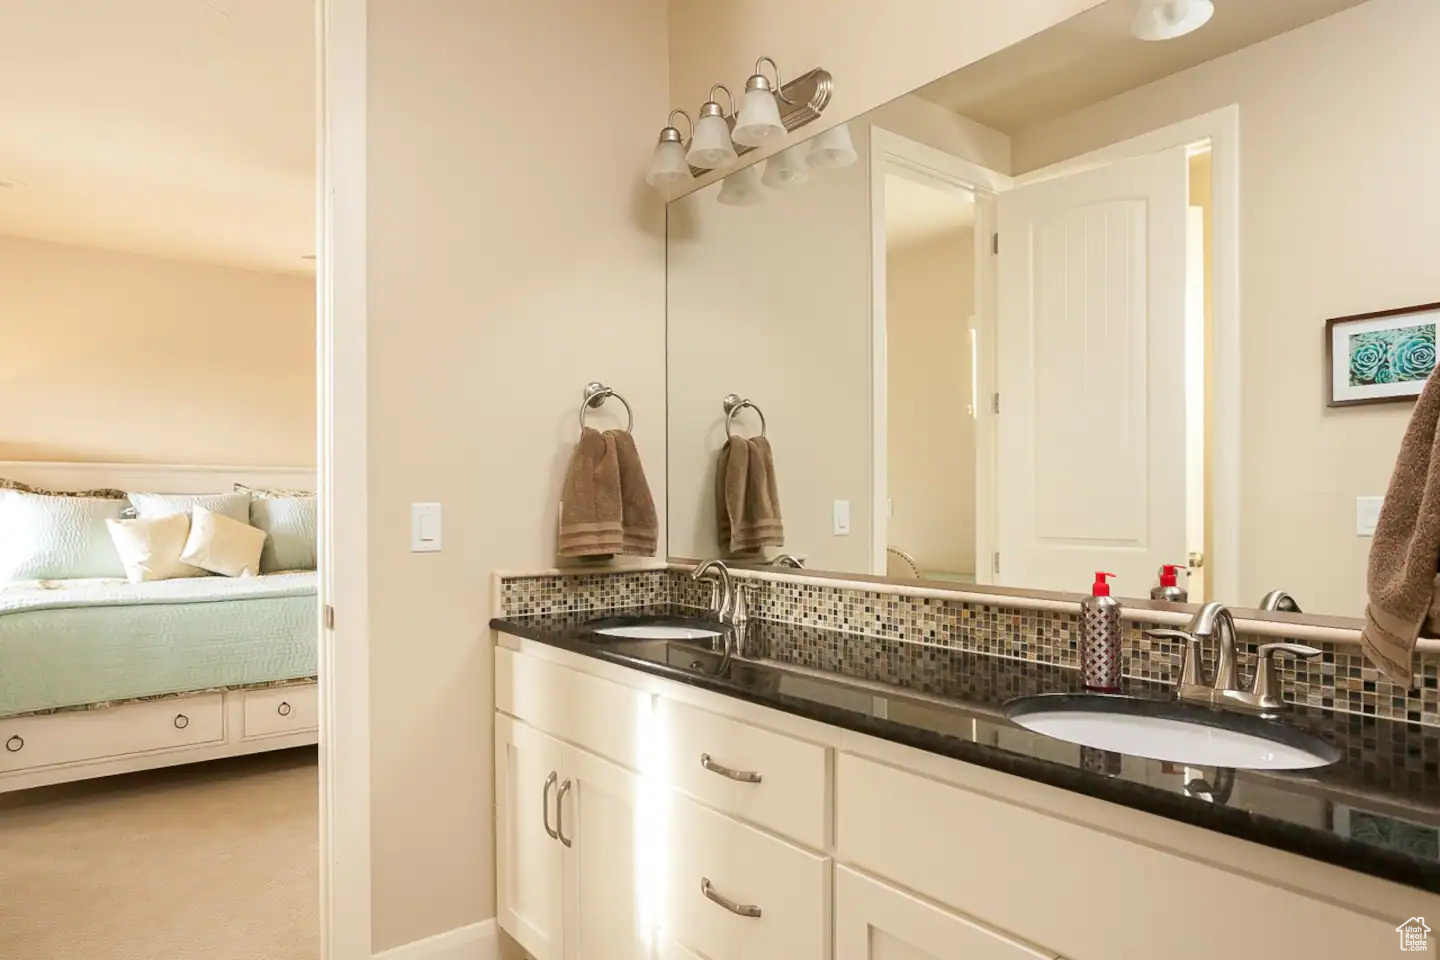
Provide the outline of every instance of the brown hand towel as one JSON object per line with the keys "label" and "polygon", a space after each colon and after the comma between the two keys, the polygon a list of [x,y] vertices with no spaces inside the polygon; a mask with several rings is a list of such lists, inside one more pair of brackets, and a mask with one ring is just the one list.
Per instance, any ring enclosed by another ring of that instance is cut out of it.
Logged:
{"label": "brown hand towel", "polygon": [[1412,658],[1415,642],[1435,603],[1440,565],[1440,428],[1440,369],[1432,373],[1413,410],[1380,514],[1370,552],[1367,582],[1368,600],[1361,644],[1368,658],[1393,681],[1409,689],[1413,684]]}
{"label": "brown hand towel", "polygon": [[639,453],[633,438],[628,431],[612,430],[606,432],[606,437],[612,440],[617,454],[622,510],[622,553],[635,556],[655,556],[658,536],[658,516]]}
{"label": "brown hand towel", "polygon": [[772,450],[765,437],[748,439],[733,437],[726,442],[717,467],[717,517],[722,549],[735,553],[754,551],[766,546],[784,546],[784,533],[780,513]]}
{"label": "brown hand towel", "polygon": [[623,550],[623,513],[619,460],[614,439],[591,428],[584,428],[572,456],[567,473],[561,509],[558,553],[563,557],[611,556]]}

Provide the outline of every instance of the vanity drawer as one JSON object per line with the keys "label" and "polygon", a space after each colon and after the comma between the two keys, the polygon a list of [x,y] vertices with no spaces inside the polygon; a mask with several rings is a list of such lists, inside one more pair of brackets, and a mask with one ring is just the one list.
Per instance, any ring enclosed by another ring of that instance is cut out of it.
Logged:
{"label": "vanity drawer", "polygon": [[1157,931],[1166,931],[1163,950],[1167,960],[1272,960],[1276,957],[1368,957],[1395,935],[1392,924],[1230,871],[980,793],[843,752],[836,759],[836,845],[840,859],[923,895],[961,914],[1075,960],[1154,960]]}
{"label": "vanity drawer", "polygon": [[501,647],[496,649],[496,708],[556,738],[575,744],[631,769],[639,769],[639,733],[650,726],[651,694]]}
{"label": "vanity drawer", "polygon": [[[680,944],[712,960],[825,960],[829,957],[831,868],[828,860],[677,795],[671,799],[671,876],[668,888],[670,921],[666,927]],[[759,917],[741,915],[702,892],[707,880],[713,897],[729,899],[737,909],[748,906],[759,907]]]}
{"label": "vanity drawer", "polygon": [[829,748],[662,698],[659,708],[659,729],[665,731],[665,766],[671,783],[709,805],[785,835],[811,847],[822,850],[828,843],[828,814]]}
{"label": "vanity drawer", "polygon": [[226,737],[222,693],[125,704],[103,709],[66,712],[0,721],[0,773],[220,742]]}
{"label": "vanity drawer", "polygon": [[249,739],[312,731],[318,728],[318,685],[309,684],[243,691],[243,737]]}

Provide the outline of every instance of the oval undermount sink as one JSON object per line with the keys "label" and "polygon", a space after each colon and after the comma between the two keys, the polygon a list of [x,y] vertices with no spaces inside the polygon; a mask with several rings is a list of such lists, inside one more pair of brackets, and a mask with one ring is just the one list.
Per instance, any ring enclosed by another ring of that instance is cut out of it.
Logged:
{"label": "oval undermount sink", "polygon": [[595,634],[619,638],[649,640],[708,640],[722,636],[722,630],[673,625],[640,624],[604,627],[593,630]]}
{"label": "oval undermount sink", "polygon": [[1011,721],[1028,730],[1080,745],[1179,764],[1263,770],[1285,770],[1323,767],[1340,760],[1340,751],[1326,742],[1287,725],[1249,715],[1215,710],[1194,704],[1098,694],[1047,694],[1017,698],[1006,703],[1005,714]]}

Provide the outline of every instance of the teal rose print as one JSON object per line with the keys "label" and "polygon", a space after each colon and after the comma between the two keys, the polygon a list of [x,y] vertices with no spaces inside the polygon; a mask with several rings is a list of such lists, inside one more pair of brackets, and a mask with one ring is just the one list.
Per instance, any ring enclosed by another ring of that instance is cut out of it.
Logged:
{"label": "teal rose print", "polygon": [[1349,371],[1350,386],[1356,387],[1418,381],[1426,379],[1436,366],[1436,335],[1434,325],[1419,325],[1388,330],[1370,331],[1349,335],[1350,360]]}

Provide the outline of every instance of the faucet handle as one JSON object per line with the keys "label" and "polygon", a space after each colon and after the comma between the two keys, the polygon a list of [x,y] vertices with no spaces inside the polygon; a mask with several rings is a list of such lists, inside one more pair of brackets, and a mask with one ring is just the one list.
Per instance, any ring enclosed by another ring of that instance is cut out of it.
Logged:
{"label": "faucet handle", "polygon": [[1260,645],[1257,652],[1258,659],[1251,694],[1258,699],[1259,705],[1267,711],[1280,710],[1284,705],[1275,660],[1278,655],[1288,655],[1296,658],[1312,659],[1322,655],[1322,650],[1306,645],[1284,642],[1273,642]]}
{"label": "faucet handle", "polygon": [[1175,639],[1186,643],[1186,653],[1182,666],[1181,675],[1179,683],[1181,687],[1205,685],[1202,641],[1200,637],[1192,633],[1176,629],[1156,629],[1145,631],[1144,636],[1156,639]]}

